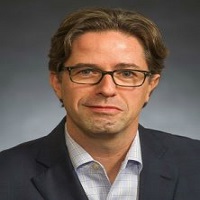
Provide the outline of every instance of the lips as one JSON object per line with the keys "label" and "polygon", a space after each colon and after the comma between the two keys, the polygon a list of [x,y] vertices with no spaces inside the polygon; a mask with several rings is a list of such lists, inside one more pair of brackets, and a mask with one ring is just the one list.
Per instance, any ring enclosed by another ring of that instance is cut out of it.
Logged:
{"label": "lips", "polygon": [[111,113],[115,114],[119,112],[120,111],[121,111],[123,110],[119,108],[119,107],[111,105],[84,105],[91,110],[91,111],[101,113]]}

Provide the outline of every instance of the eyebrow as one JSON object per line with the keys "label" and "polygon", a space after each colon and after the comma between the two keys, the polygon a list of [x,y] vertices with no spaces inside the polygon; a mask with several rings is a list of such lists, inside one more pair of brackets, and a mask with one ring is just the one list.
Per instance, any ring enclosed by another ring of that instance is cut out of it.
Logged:
{"label": "eyebrow", "polygon": [[117,69],[129,68],[138,69],[142,68],[133,63],[119,63],[113,67],[115,67]]}
{"label": "eyebrow", "polygon": [[95,64],[89,63],[77,63],[77,64],[70,66],[73,67],[88,67],[95,68],[99,68],[101,67]]}
{"label": "eyebrow", "polygon": [[[115,69],[121,69],[130,68],[134,69],[138,69],[142,68],[133,63],[119,63],[113,66]],[[72,66],[77,67],[89,67],[94,68],[101,69],[101,66],[96,64],[88,63],[78,63]]]}

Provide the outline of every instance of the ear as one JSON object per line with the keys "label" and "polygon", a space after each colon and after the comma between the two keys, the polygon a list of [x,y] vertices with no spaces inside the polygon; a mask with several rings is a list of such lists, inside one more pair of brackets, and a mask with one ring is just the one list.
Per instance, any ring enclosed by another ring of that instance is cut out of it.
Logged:
{"label": "ear", "polygon": [[50,71],[49,78],[50,85],[51,85],[55,93],[60,100],[62,100],[62,89],[61,85],[62,85],[61,79],[58,75],[58,74],[52,71]]}
{"label": "ear", "polygon": [[151,87],[150,90],[152,91],[149,93],[152,93],[154,89],[158,86],[160,79],[160,74],[154,74],[150,79],[150,83],[149,83]]}
{"label": "ear", "polygon": [[147,103],[152,93],[158,85],[160,80],[160,74],[155,74],[151,77],[150,78],[148,87],[147,98]]}

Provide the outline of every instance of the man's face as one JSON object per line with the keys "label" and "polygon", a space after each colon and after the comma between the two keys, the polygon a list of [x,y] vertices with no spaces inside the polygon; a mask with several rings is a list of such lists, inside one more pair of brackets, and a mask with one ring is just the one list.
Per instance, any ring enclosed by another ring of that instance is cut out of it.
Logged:
{"label": "man's face", "polygon": [[[63,100],[64,106],[67,112],[67,125],[69,132],[76,132],[76,134],[84,134],[90,137],[113,137],[120,134],[137,131],[139,115],[145,102],[148,102],[151,91],[155,88],[159,80],[159,75],[156,75],[150,80],[149,76],[141,87],[123,87],[115,85],[110,75],[105,75],[101,82],[95,85],[79,84],[72,82],[69,77],[69,74],[66,70],[61,77],[61,81],[59,81],[54,73],[51,73],[50,78],[51,83],[58,97]],[[104,71],[110,71],[120,69],[121,64],[125,64],[134,66],[133,69],[144,70],[148,71],[148,67],[144,55],[144,51],[142,46],[136,38],[117,31],[107,31],[99,33],[89,32],[84,34],[75,39],[72,45],[72,51],[71,55],[64,65],[67,66],[74,66],[78,64],[90,64],[95,66]]]}

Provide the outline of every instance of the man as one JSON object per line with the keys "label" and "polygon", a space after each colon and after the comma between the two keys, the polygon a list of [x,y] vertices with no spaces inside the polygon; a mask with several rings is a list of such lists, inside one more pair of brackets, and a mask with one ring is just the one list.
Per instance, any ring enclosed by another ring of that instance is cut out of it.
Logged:
{"label": "man", "polygon": [[86,9],[71,14],[63,21],[52,40],[49,58],[50,82],[57,96],[67,112],[67,117],[46,137],[26,143],[0,153],[0,200],[82,200],[86,199],[93,200],[117,199],[146,200],[195,200],[200,199],[200,161],[199,157],[200,149],[200,142],[194,140],[144,128],[139,123],[139,117],[142,109],[148,102],[153,91],[159,82],[167,51],[163,43],[161,35],[156,25],[144,16],[135,12],[118,9]]}

